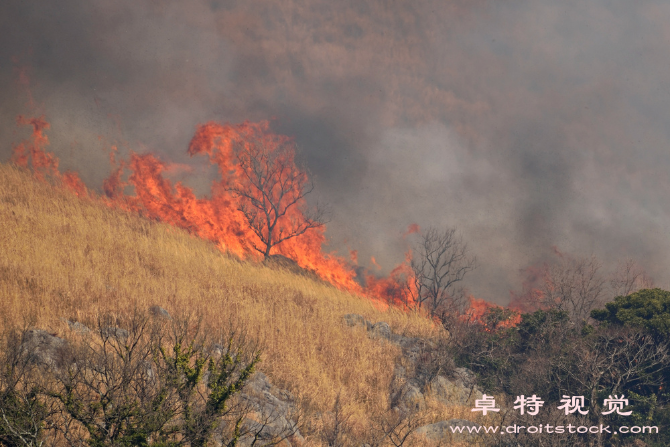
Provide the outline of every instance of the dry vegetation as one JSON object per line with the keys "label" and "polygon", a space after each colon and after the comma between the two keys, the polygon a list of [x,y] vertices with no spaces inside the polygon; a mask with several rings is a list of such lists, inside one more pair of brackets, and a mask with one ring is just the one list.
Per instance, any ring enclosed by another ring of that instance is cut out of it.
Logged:
{"label": "dry vegetation", "polygon": [[[261,368],[275,384],[292,392],[304,410],[304,433],[316,446],[321,422],[320,414],[333,409],[338,395],[356,430],[364,430],[370,426],[370,415],[386,411],[392,371],[400,351],[396,346],[368,338],[364,330],[345,327],[342,318],[347,313],[359,313],[372,322],[386,321],[396,333],[429,338],[438,335],[434,324],[419,315],[392,310],[383,310],[370,301],[341,291],[310,278],[235,259],[219,251],[211,244],[172,227],[111,209],[93,200],[83,199],[33,179],[28,174],[8,165],[0,165],[0,254],[0,315],[4,316],[0,329],[12,326],[34,326],[62,335],[69,330],[62,318],[91,325],[100,315],[112,312],[123,313],[135,308],[145,310],[156,303],[176,315],[187,313],[202,315],[208,326],[225,328],[231,321],[242,322],[264,347]],[[440,417],[472,417],[469,408],[453,408]]]}

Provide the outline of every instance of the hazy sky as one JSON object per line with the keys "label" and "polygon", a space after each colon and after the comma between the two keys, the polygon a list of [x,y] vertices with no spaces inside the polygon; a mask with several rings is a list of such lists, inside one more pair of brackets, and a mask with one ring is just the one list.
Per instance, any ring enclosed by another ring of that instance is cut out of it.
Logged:
{"label": "hazy sky", "polygon": [[576,255],[598,255],[608,266],[623,257],[636,257],[660,286],[670,287],[670,3],[665,1],[481,1],[477,0],[395,1],[85,1],[31,2],[4,0],[0,5],[0,161],[9,160],[11,143],[25,135],[15,127],[16,114],[30,112],[27,95],[18,87],[16,67],[28,67],[35,104],[53,125],[48,137],[64,168],[76,168],[90,187],[99,188],[109,169],[105,147],[118,142],[137,152],[153,151],[163,160],[192,164],[196,170],[187,182],[201,190],[213,180],[202,159],[189,160],[185,150],[197,124],[211,120],[234,123],[270,119],[274,130],[295,137],[302,160],[315,177],[319,198],[330,203],[334,214],[328,228],[332,250],[357,249],[364,265],[372,254],[386,270],[402,260],[407,241],[401,237],[409,224],[457,227],[481,262],[466,284],[479,297],[506,304],[510,289],[520,289],[520,269],[551,257],[552,246]]}

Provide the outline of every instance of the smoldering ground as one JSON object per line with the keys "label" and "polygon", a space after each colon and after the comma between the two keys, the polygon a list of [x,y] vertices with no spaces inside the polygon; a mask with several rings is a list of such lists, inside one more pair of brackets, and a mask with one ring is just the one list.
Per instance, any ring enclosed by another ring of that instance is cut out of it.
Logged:
{"label": "smoldering ground", "polygon": [[[596,255],[609,264],[620,258],[635,256],[661,287],[668,284],[670,197],[670,125],[670,5],[660,1],[552,1],[290,2],[269,1],[113,2],[93,3],[76,0],[28,3],[11,0],[0,4],[0,158],[9,160],[12,142],[25,135],[14,126],[16,114],[44,113],[53,126],[48,135],[64,169],[77,169],[89,186],[98,187],[110,170],[106,148],[115,143],[124,151],[152,151],[165,160],[195,166],[186,182],[205,193],[215,173],[204,169],[204,160],[189,159],[185,150],[197,124],[211,120],[229,122],[271,119],[274,130],[295,137],[302,161],[315,177],[320,199],[330,203],[334,214],[328,228],[332,250],[357,249],[362,264],[373,254],[386,270],[402,260],[408,241],[401,236],[409,224],[457,226],[481,265],[465,284],[478,296],[504,304],[510,290],[520,287],[519,269],[551,257],[552,245],[572,254]],[[17,79],[22,68],[30,81],[33,106]]]}

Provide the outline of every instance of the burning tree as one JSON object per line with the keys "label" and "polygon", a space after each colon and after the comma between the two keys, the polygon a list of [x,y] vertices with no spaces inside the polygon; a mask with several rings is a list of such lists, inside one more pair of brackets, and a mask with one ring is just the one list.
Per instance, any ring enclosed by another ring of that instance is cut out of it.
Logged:
{"label": "burning tree", "polygon": [[288,142],[281,141],[276,144],[272,141],[255,140],[240,145],[235,158],[239,168],[240,181],[228,188],[239,200],[238,210],[242,212],[251,229],[260,240],[260,244],[251,242],[252,247],[267,259],[270,255],[272,248],[286,240],[302,235],[308,230],[324,225],[324,211],[319,208],[310,212],[302,206],[306,195],[313,191],[313,184],[309,179],[307,173],[294,163],[294,146]]}
{"label": "burning tree", "polygon": [[325,211],[319,206],[312,210],[305,208],[305,197],[312,192],[314,187],[306,171],[295,164],[295,144],[291,138],[271,133],[267,122],[255,123],[246,122],[236,126],[211,123],[200,126],[190,145],[189,151],[190,155],[206,152],[219,167],[223,180],[220,186],[231,194],[237,208],[242,214],[250,229],[259,240],[249,241],[249,245],[267,259],[275,247],[285,241],[304,234],[309,230],[325,225]]}

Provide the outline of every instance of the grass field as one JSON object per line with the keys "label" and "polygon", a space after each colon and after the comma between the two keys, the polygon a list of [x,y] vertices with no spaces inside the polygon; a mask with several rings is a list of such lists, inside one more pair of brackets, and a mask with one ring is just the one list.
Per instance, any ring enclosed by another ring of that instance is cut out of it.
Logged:
{"label": "grass field", "polygon": [[[288,389],[296,396],[305,414],[305,434],[310,445],[319,445],[319,414],[332,409],[338,393],[351,415],[355,430],[367,430],[370,415],[387,409],[389,386],[400,349],[392,345],[368,338],[364,330],[345,327],[342,318],[347,313],[359,313],[372,322],[386,321],[396,333],[427,338],[439,336],[438,329],[427,319],[419,315],[392,309],[383,310],[368,299],[346,293],[311,278],[236,259],[216,249],[214,245],[173,227],[112,209],[92,199],[81,199],[70,193],[33,179],[29,174],[9,165],[0,165],[0,313],[2,326],[34,326],[62,335],[69,330],[63,318],[91,325],[100,314],[144,310],[155,304],[165,307],[172,315],[191,313],[202,316],[207,326],[224,328],[232,321],[241,322],[263,345],[263,358],[260,368],[277,386]],[[470,416],[470,409],[455,407],[436,418]]]}

